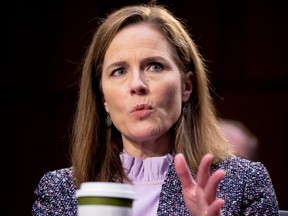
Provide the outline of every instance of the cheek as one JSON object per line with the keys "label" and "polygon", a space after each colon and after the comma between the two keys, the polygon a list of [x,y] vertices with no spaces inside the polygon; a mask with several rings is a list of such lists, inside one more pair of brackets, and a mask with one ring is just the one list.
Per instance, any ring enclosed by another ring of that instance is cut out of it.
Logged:
{"label": "cheek", "polygon": [[174,113],[176,115],[180,114],[181,110],[182,99],[181,98],[181,91],[180,86],[174,85],[176,84],[170,84],[172,85],[168,85],[164,88],[167,90],[162,93],[164,94],[161,94],[160,99],[162,99],[162,102],[163,104],[167,109],[170,113]]}
{"label": "cheek", "polygon": [[123,109],[123,105],[127,103],[126,102],[127,94],[124,93],[118,90],[119,89],[115,90],[112,88],[108,90],[110,91],[105,92],[104,100],[103,105],[104,103],[105,109],[105,110],[111,114],[116,110],[118,111]]}

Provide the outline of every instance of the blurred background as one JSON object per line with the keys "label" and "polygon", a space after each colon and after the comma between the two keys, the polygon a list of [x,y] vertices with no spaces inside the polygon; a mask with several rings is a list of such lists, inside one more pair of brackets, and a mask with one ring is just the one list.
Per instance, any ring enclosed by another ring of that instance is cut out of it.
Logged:
{"label": "blurred background", "polygon": [[[98,21],[114,8],[133,3],[144,3],[148,1],[72,0],[45,1],[36,2],[18,1],[6,2],[6,6],[1,6],[4,13],[2,20],[2,32],[4,51],[4,68],[0,74],[2,162],[2,182],[5,193],[1,195],[2,203],[0,213],[7,212],[11,215],[31,215],[31,208],[34,201],[33,192],[43,174],[48,171],[69,166],[69,149],[70,141],[69,134],[76,105],[77,94],[78,68],[85,50],[97,25]],[[207,62],[213,87],[212,93],[219,116],[241,121],[258,137],[259,143],[258,159],[267,167],[274,185],[281,209],[288,209],[288,150],[288,118],[287,23],[287,7],[284,1],[253,0],[225,1],[164,0],[157,3],[167,6],[175,15],[186,20],[193,38],[200,47],[200,51]]]}

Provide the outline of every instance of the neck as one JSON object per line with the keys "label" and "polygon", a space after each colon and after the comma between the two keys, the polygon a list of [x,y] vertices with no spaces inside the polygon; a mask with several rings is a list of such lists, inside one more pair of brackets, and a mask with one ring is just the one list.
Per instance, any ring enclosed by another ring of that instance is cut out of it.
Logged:
{"label": "neck", "polygon": [[136,158],[143,160],[150,157],[156,157],[163,156],[167,154],[171,151],[171,147],[170,140],[165,138],[164,139],[160,139],[153,141],[147,141],[137,142],[129,140],[130,141],[126,140],[123,139],[123,145],[124,149],[127,153],[128,154]]}

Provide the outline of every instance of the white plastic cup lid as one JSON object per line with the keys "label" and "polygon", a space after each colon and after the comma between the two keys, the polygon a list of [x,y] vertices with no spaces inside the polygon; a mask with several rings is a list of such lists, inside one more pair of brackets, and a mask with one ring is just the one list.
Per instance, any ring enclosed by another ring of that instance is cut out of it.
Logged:
{"label": "white plastic cup lid", "polygon": [[104,182],[83,182],[78,190],[76,190],[76,195],[75,193],[76,198],[83,197],[113,197],[118,198],[135,199],[135,195],[133,189],[131,185],[122,183]]}

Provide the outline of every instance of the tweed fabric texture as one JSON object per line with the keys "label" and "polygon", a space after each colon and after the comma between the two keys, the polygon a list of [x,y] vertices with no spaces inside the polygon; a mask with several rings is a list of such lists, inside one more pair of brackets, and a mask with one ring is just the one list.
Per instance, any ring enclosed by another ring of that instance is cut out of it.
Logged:
{"label": "tweed fabric texture", "polygon": [[[218,188],[217,197],[225,200],[225,204],[222,210],[223,216],[251,215],[260,216],[274,216],[279,215],[278,210],[278,203],[271,179],[266,168],[262,163],[249,161],[238,157],[232,157],[212,166],[211,173],[218,169],[224,169],[227,173]],[[49,172],[44,174],[35,190],[35,201],[32,207],[32,216],[44,216],[49,215],[58,216],[77,216],[77,200],[75,196],[76,187],[73,180],[73,168],[70,167]],[[157,214],[159,216],[190,216],[183,198],[181,184],[179,179],[176,174],[173,162],[168,171],[166,180],[162,186]]]}

